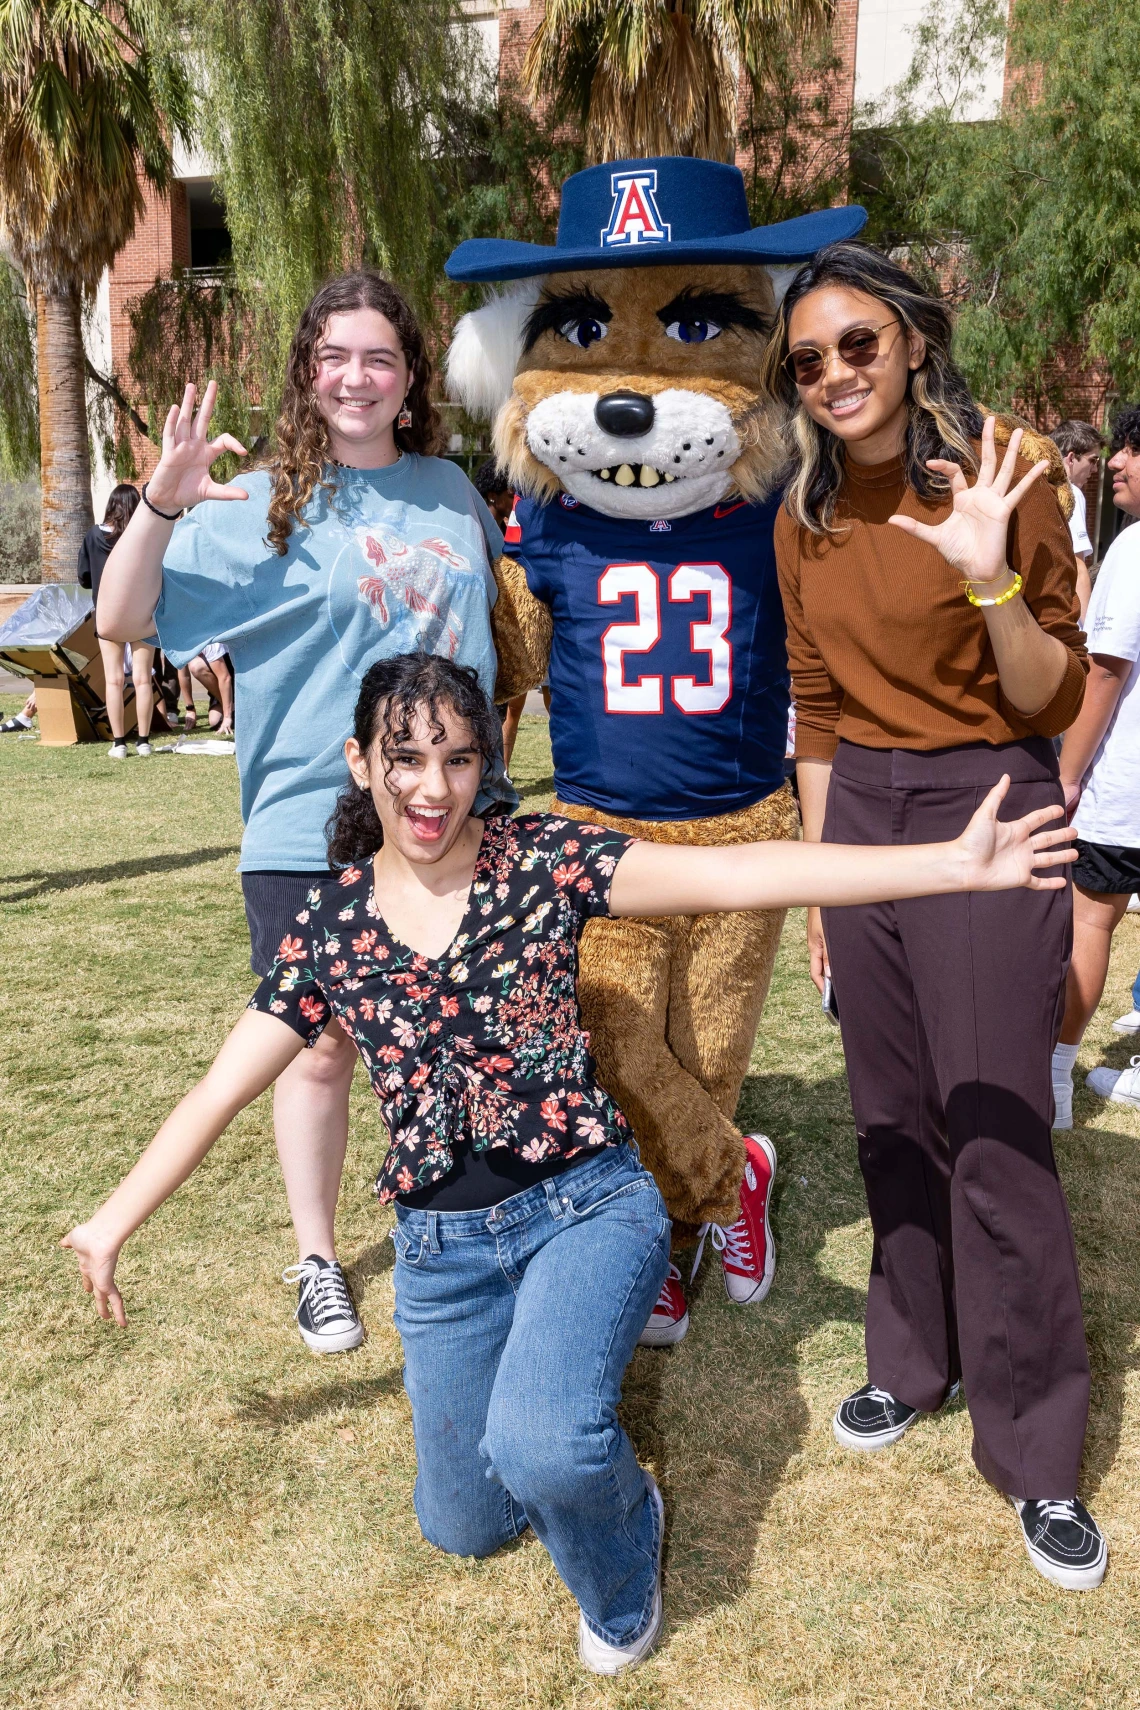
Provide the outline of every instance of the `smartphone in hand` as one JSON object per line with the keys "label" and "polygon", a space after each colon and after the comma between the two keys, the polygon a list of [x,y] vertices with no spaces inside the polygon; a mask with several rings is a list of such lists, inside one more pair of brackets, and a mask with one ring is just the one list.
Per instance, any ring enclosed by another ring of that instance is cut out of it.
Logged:
{"label": "smartphone in hand", "polygon": [[836,1027],[840,1026],[839,1007],[830,975],[825,975],[821,1003],[822,1010],[827,1019]]}

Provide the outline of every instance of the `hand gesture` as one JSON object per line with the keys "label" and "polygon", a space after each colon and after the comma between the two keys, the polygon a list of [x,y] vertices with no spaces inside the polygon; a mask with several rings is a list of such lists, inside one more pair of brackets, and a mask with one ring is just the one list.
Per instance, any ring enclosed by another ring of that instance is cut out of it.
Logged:
{"label": "hand gesture", "polygon": [[1062,872],[1043,878],[1037,869],[1065,866],[1077,860],[1077,851],[1071,845],[1076,832],[1063,824],[1045,832],[1041,828],[1050,822],[1064,819],[1065,811],[1059,804],[1041,809],[1012,822],[998,821],[998,810],[1009,789],[1010,777],[1005,774],[979,807],[956,842],[966,866],[965,890],[998,890],[1022,887],[1039,890],[1064,888],[1066,881]]}
{"label": "hand gesture", "polygon": [[889,522],[933,547],[971,583],[984,584],[995,581],[1007,571],[1007,543],[1010,518],[1022,499],[1047,468],[1047,461],[1038,462],[1013,490],[1009,491],[1022,434],[1019,428],[1012,435],[1000,469],[996,468],[995,419],[989,416],[983,426],[981,462],[977,479],[971,487],[958,464],[938,459],[929,460],[927,467],[949,478],[953,508],[950,517],[933,527],[896,513]]}
{"label": "hand gesture", "polygon": [[119,1252],[118,1246],[110,1247],[99,1239],[89,1225],[79,1225],[62,1239],[61,1246],[74,1252],[79,1263],[82,1287],[86,1292],[94,1294],[98,1312],[105,1321],[112,1318],[119,1327],[126,1327],[126,1316],[121,1296],[114,1282],[114,1274]]}
{"label": "hand gesture", "polygon": [[210,476],[211,465],[226,451],[245,457],[247,451],[232,435],[222,434],[213,439],[207,437],[217,393],[216,382],[210,381],[197,414],[193,414],[196,391],[194,384],[187,384],[181,406],[171,406],[163,429],[161,458],[148,484],[148,497],[158,509],[173,512],[205,499],[246,500],[249,494],[240,487],[215,483]]}

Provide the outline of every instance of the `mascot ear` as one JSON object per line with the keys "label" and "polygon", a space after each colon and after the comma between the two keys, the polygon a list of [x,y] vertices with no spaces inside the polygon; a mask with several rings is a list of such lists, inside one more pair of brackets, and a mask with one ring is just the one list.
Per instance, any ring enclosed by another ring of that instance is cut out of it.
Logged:
{"label": "mascot ear", "polygon": [[467,313],[458,321],[445,360],[447,394],[474,418],[493,419],[512,392],[514,376],[523,352],[524,325],[539,296],[541,279],[529,279],[492,296],[478,309]]}

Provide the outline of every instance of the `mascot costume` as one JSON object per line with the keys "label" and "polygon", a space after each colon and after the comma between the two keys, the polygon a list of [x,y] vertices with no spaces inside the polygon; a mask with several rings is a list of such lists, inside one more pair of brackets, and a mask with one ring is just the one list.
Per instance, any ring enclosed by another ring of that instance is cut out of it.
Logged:
{"label": "mascot costume", "polygon": [[[761,395],[760,368],[775,309],[774,280],[828,243],[856,235],[867,218],[861,208],[835,208],[753,230],[738,168],[691,158],[656,158],[592,166],[565,181],[555,246],[477,238],[457,247],[445,269],[454,281],[508,283],[458,323],[448,357],[449,392],[470,414],[494,417],[494,451],[514,490],[521,537],[497,566],[498,700],[549,682],[556,811],[659,841],[713,846],[798,835],[798,814],[784,772],[788,710],[785,633],[774,559],[775,481],[782,458],[775,407]],[[621,1103],[682,1236],[704,1225],[721,1254],[729,1297],[742,1303],[764,1298],[775,1260],[765,1212],[776,1155],[763,1137],[743,1138],[732,1122],[773,966],[784,915],[768,911],[687,918],[595,920],[581,942],[580,1001],[603,1083]],[[688,1325],[678,1273],[673,1268],[643,1341],[678,1341]]]}

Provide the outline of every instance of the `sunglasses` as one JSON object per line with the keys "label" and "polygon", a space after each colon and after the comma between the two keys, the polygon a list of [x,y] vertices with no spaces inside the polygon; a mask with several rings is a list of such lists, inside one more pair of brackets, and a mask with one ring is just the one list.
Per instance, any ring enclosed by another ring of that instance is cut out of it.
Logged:
{"label": "sunglasses", "polygon": [[799,386],[813,386],[823,377],[830,356],[835,352],[847,366],[858,369],[869,367],[880,353],[879,334],[889,327],[901,330],[900,322],[893,320],[876,327],[860,326],[848,330],[836,344],[827,346],[822,350],[809,346],[798,347],[785,357],[782,366],[791,380]]}

